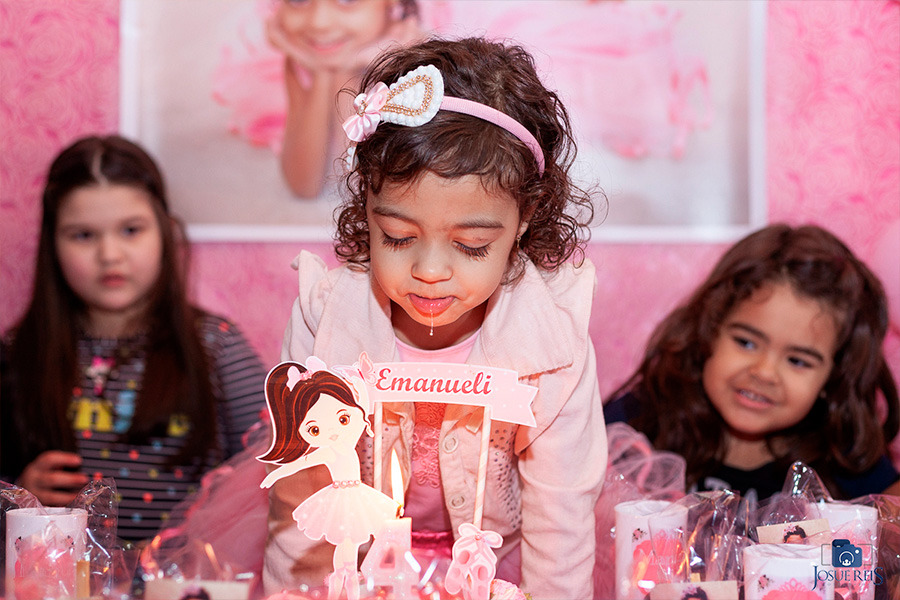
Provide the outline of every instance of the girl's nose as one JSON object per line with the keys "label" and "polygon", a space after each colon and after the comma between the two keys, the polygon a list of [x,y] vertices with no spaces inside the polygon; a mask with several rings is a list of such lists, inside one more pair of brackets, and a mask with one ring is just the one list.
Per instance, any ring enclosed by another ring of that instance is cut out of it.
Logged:
{"label": "girl's nose", "polygon": [[428,283],[434,283],[447,280],[452,276],[452,269],[449,257],[438,248],[431,246],[426,246],[420,254],[415,259],[412,266],[412,276],[421,281]]}
{"label": "girl's nose", "polygon": [[763,351],[757,358],[751,368],[751,374],[759,380],[763,382],[772,382],[776,380],[778,375],[777,368],[777,358]]}
{"label": "girl's nose", "polygon": [[336,24],[335,21],[334,8],[331,0],[313,0],[310,9],[310,19],[309,23],[311,28],[315,30],[327,30],[331,28]]}
{"label": "girl's nose", "polygon": [[121,249],[121,244],[115,235],[102,235],[99,240],[98,251],[101,262],[106,263],[114,262],[120,258],[122,254]]}

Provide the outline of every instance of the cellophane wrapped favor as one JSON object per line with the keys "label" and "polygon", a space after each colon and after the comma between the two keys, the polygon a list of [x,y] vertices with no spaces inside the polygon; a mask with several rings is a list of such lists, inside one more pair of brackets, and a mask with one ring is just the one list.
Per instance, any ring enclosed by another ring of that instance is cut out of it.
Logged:
{"label": "cellophane wrapped favor", "polygon": [[594,598],[607,600],[615,597],[615,564],[616,560],[615,547],[615,506],[623,502],[644,500],[670,502],[684,496],[686,463],[682,457],[670,452],[655,450],[644,435],[625,423],[611,423],[607,428],[609,451],[607,470],[602,492],[595,507],[596,531],[596,558],[594,570]]}
{"label": "cellophane wrapped favor", "polygon": [[4,595],[22,600],[40,600],[44,598],[68,597],[111,596],[121,582],[115,579],[116,566],[121,563],[122,551],[116,539],[117,511],[115,484],[110,478],[89,482],[67,507],[44,507],[35,496],[23,488],[0,481],[0,508],[3,512],[0,527],[4,539],[0,551],[6,571]]}

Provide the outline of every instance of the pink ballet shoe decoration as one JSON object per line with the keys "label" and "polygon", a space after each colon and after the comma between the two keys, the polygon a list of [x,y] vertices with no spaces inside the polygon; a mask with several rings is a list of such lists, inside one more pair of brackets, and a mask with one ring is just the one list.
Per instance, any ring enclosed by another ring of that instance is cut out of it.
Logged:
{"label": "pink ballet shoe decoration", "polygon": [[460,536],[453,545],[452,560],[445,581],[445,589],[452,594],[462,593],[464,600],[488,600],[490,596],[490,588],[496,569],[497,558],[492,549],[502,546],[502,538],[498,533],[491,531],[483,531],[470,523],[463,523],[459,528]]}

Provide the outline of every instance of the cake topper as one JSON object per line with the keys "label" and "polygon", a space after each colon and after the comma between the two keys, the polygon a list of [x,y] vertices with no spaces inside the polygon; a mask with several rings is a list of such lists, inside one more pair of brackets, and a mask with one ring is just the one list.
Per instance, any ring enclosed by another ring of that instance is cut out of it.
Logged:
{"label": "cake topper", "polygon": [[266,378],[266,397],[273,429],[273,441],[268,451],[257,460],[279,465],[264,478],[260,487],[269,488],[278,480],[313,466],[325,465],[334,482],[307,498],[291,513],[299,529],[313,540],[324,539],[335,546],[333,561],[334,572],[328,578],[329,598],[337,598],[345,587],[348,598],[359,598],[357,560],[359,547],[380,530],[386,520],[396,515],[398,505],[392,498],[362,482],[356,446],[364,431],[372,435],[367,418],[368,397],[364,380],[358,367],[343,370],[345,376],[329,371],[321,360],[310,356],[305,366],[295,362],[283,362],[273,368]]}

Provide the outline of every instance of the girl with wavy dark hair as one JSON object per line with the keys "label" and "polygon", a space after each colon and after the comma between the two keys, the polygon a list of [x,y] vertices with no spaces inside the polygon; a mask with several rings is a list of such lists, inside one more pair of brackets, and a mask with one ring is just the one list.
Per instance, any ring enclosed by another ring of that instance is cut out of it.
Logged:
{"label": "girl with wavy dark hair", "polygon": [[656,448],[674,451],[686,458],[689,483],[701,489],[728,487],[746,494],[752,489],[761,499],[781,490],[790,464],[799,460],[814,468],[836,498],[851,498],[870,493],[898,493],[900,476],[887,455],[887,444],[896,436],[900,422],[897,387],[881,349],[888,326],[887,300],[879,279],[836,236],[819,227],[775,224],[749,235],[726,252],[703,283],[654,330],[640,366],[616,392],[605,410],[607,421],[626,420],[647,435]]}

